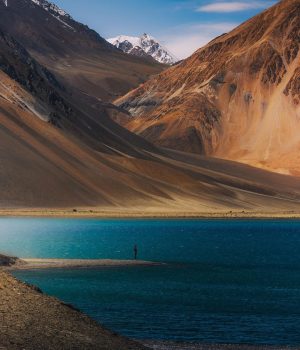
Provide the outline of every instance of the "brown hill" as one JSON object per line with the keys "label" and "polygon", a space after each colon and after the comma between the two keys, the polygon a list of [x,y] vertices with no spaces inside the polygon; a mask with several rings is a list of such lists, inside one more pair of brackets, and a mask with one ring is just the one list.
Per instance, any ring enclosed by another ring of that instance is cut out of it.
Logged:
{"label": "brown hill", "polygon": [[166,67],[153,60],[130,56],[115,48],[94,31],[76,21],[69,15],[45,0],[7,0],[7,7],[5,1],[0,0],[0,29],[11,34],[17,41],[23,45],[37,61],[52,71],[63,84],[78,88],[83,95],[90,95],[98,99],[108,101],[129,91],[154,74],[161,72]]}
{"label": "brown hill", "polygon": [[[262,210],[294,210],[299,208],[300,200],[300,182],[297,178],[270,173],[233,162],[194,156],[160,149],[115,123],[108,117],[113,108],[101,102],[95,103],[93,96],[85,99],[73,89],[69,91],[69,86],[42,65],[14,38],[5,32],[0,32],[0,208],[74,208],[93,207],[120,212],[127,210],[143,212],[212,212],[233,209]],[[128,117],[114,108],[113,112],[120,120]],[[80,89],[80,84],[74,88]]]}
{"label": "brown hill", "polygon": [[[298,208],[300,197],[300,182],[290,177],[267,173],[262,171],[232,163],[214,160],[189,158],[185,155],[162,152],[138,137],[116,125],[107,118],[107,125],[100,122],[76,109],[64,96],[64,89],[49,72],[35,61],[9,36],[2,33],[0,43],[1,56],[0,65],[5,72],[0,72],[0,191],[1,195],[0,208],[41,208],[98,207],[117,210],[127,209],[145,211],[154,209],[168,211],[206,211],[227,210],[227,208],[274,208],[282,210]],[[14,81],[7,73],[15,77]]]}
{"label": "brown hill", "polygon": [[[10,79],[6,74],[0,73],[0,100],[0,191],[1,195],[0,208],[55,208],[94,207],[120,211],[127,210],[140,211],[157,210],[167,212],[204,212],[242,208],[250,210],[293,210],[299,208],[300,198],[300,181],[291,177],[269,173],[249,167],[226,161],[192,158],[177,153],[163,154],[135,136],[123,139],[115,135],[114,130],[106,130],[102,139],[100,132],[98,138],[79,132],[72,118],[65,122],[63,115],[59,120],[61,127],[44,120],[45,112],[55,108],[32,95],[19,84]],[[75,116],[80,117],[80,112],[76,112]]]}
{"label": "brown hill", "polygon": [[132,115],[119,120],[124,126],[158,145],[174,149],[233,160],[283,173],[300,175],[300,136],[299,132],[300,122],[300,4],[299,0],[283,0],[271,8],[246,22],[231,32],[217,38],[178,65],[158,75],[117,101],[118,105],[128,110]]}

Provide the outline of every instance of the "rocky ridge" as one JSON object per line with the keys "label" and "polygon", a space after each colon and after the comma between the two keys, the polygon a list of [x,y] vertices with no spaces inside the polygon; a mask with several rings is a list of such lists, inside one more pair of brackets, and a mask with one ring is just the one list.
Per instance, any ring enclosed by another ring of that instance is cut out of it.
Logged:
{"label": "rocky ridge", "polygon": [[283,0],[274,6],[246,22],[232,31],[217,38],[185,60],[181,63],[154,77],[138,88],[116,101],[117,105],[128,110],[132,116],[122,120],[122,124],[132,131],[161,146],[199,154],[234,160],[281,173],[300,175],[299,157],[300,139],[298,131],[300,111],[299,98],[300,57],[299,53],[300,41],[300,4],[298,0]]}

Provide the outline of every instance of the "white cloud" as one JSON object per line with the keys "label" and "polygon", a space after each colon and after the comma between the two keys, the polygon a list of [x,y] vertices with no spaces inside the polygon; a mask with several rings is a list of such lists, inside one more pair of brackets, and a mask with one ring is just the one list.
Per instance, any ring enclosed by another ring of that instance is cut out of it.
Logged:
{"label": "white cloud", "polygon": [[254,9],[263,9],[268,7],[274,4],[276,2],[272,1],[236,1],[232,2],[226,1],[220,1],[201,6],[196,9],[197,12],[225,13],[236,12]]}
{"label": "white cloud", "polygon": [[205,23],[188,26],[182,26],[175,28],[167,35],[161,38],[166,47],[177,57],[180,59],[186,58],[213,39],[218,36],[222,34],[230,31],[237,26],[237,23],[225,22],[227,23]]}

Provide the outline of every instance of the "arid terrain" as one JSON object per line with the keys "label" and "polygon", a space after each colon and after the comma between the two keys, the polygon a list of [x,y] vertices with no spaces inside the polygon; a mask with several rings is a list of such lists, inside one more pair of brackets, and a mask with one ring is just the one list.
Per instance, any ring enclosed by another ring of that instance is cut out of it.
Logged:
{"label": "arid terrain", "polygon": [[[120,75],[118,70],[126,64],[115,63],[113,57],[130,62],[135,67],[146,65],[141,71],[145,73],[153,63],[123,53],[109,45],[98,34],[72,19],[69,15],[52,8],[47,10],[29,0],[10,0],[7,7],[4,2],[0,2],[0,160],[0,207],[4,213],[32,210],[32,214],[46,212],[51,216],[51,210],[62,213],[72,213],[74,209],[94,215],[123,216],[169,216],[196,216],[247,212],[255,216],[263,213],[296,215],[299,211],[300,197],[300,180],[289,166],[297,167],[296,152],[276,141],[276,160],[284,159],[288,172],[270,167],[272,155],[263,167],[283,173],[278,174],[240,163],[262,166],[259,162],[248,162],[243,158],[231,155],[241,154],[237,147],[229,146],[228,140],[234,140],[235,144],[247,139],[240,124],[246,120],[238,112],[231,117],[220,118],[218,123],[230,119],[231,123],[222,125],[222,133],[211,144],[211,151],[205,153],[196,148],[194,153],[167,149],[159,146],[173,146],[160,141],[160,134],[155,126],[157,140],[150,138],[150,142],[117,124],[132,117],[127,112],[109,103],[110,97],[101,97],[100,86],[110,93],[102,83],[101,72],[96,66],[92,75],[99,78],[95,88],[91,88],[90,81],[85,75],[86,84],[71,79],[72,69],[77,65],[72,61],[66,70],[60,71],[54,65],[63,61],[64,57],[73,57],[75,46],[80,54],[109,60],[109,68],[104,63],[105,71]],[[150,113],[156,113],[148,99],[152,99],[152,84],[173,103],[165,105],[163,99],[155,108],[164,108],[167,115],[155,120],[177,119],[171,129],[177,133],[185,133],[186,127],[180,128],[181,120],[188,125],[198,109],[189,108],[180,116],[176,114],[183,106],[180,101],[190,104],[190,97],[204,98],[204,90],[190,95],[188,87],[181,89],[181,83],[188,79],[193,90],[202,79],[219,75],[221,61],[208,67],[204,62],[213,62],[213,56],[224,57],[223,67],[228,67],[229,76],[233,77],[228,84],[215,83],[217,78],[211,78],[204,89],[224,94],[240,75],[230,73],[240,67],[240,60],[265,42],[269,42],[279,28],[285,35],[285,55],[289,56],[289,76],[296,69],[298,44],[297,10],[299,3],[291,0],[286,0],[228,34],[217,39],[180,64],[165,71],[125,97],[120,105],[127,108],[134,101],[138,102],[140,112],[145,101]],[[235,105],[234,110],[239,111],[238,91],[247,91],[242,80],[232,96],[233,101],[213,95],[212,100]],[[210,135],[217,135],[215,128],[204,121],[210,114],[205,101],[194,106],[202,106],[206,111],[197,122],[200,128],[207,127]],[[262,61],[259,73],[251,75],[251,80],[263,88],[262,72],[275,72]],[[176,135],[176,145],[193,145],[195,140]],[[256,146],[265,137],[254,130],[249,136]],[[294,80],[290,78],[291,93],[297,95],[297,75]],[[148,125],[142,115],[132,120],[141,121],[144,128]],[[267,134],[271,129],[269,125],[264,129],[257,124],[260,131],[265,130]],[[276,88],[270,76],[270,91]],[[297,131],[296,124],[290,125],[291,132]],[[254,109],[248,121],[252,123],[255,114]],[[256,22],[263,22],[263,26],[258,31]],[[264,53],[258,53],[252,58],[265,57]],[[255,152],[261,156],[264,152],[258,147]],[[147,99],[137,100],[147,91]],[[47,22],[46,28],[41,28],[41,21]],[[173,94],[172,98],[166,93],[165,88]],[[154,64],[160,71],[164,68],[160,65]],[[291,106],[297,106],[295,96]],[[245,61],[243,72],[250,62]],[[272,117],[263,117],[272,123]],[[295,138],[288,134],[289,142]],[[134,82],[124,90],[139,83]],[[48,6],[48,2],[42,1],[43,6]],[[68,44],[62,45],[62,37]],[[233,50],[237,57],[231,58]],[[293,118],[289,113],[287,120]],[[247,123],[245,130],[250,131]],[[287,122],[282,130],[286,130]]]}
{"label": "arid terrain", "polygon": [[[299,134],[300,100],[300,0],[284,0],[230,32],[217,38],[188,58],[170,68],[149,58],[128,55],[112,46],[97,33],[74,19],[55,5],[44,0],[0,0],[0,216],[60,217],[187,218],[300,218],[300,138]],[[0,255],[0,350],[93,349],[109,350],[176,349],[277,349],[285,348],[220,345],[198,345],[145,341],[145,345],[113,333],[72,307],[44,294],[37,288],[18,281],[10,273],[15,269],[99,268],[161,265],[147,261],[105,260],[21,259]]]}
{"label": "arid terrain", "polygon": [[117,105],[128,110],[131,115],[121,121],[122,125],[159,146],[246,163],[258,167],[285,174],[300,175],[299,152],[300,148],[299,127],[300,105],[299,95],[300,63],[300,4],[298,0],[283,0],[276,5],[244,23],[229,33],[220,36],[179,64],[163,72],[116,101]]}

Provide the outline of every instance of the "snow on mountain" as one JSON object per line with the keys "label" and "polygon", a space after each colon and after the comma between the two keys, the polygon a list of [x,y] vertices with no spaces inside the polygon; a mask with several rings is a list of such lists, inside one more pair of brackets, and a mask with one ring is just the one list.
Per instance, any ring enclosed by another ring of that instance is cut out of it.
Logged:
{"label": "snow on mountain", "polygon": [[120,49],[126,53],[135,55],[140,56],[150,56],[160,63],[167,64],[174,64],[178,59],[164,47],[153,37],[147,34],[144,34],[140,37],[136,37],[123,35],[113,38],[107,39],[108,42]]}
{"label": "snow on mountain", "polygon": [[31,0],[32,2],[41,7],[47,11],[51,12],[63,17],[71,18],[71,16],[66,12],[53,3],[49,2],[45,0]]}
{"label": "snow on mountain", "polygon": [[[46,0],[29,0],[29,4],[30,2],[30,1],[36,5],[41,7],[45,10],[48,11],[51,15],[56,16],[58,16],[55,18],[59,19],[59,17],[64,17],[70,19],[72,19],[72,17],[66,12],[53,3]],[[9,6],[9,0],[2,0],[3,4],[7,7]]]}
{"label": "snow on mountain", "polygon": [[65,27],[70,29],[74,31],[76,31],[71,25],[67,23],[68,20],[72,20],[72,17],[65,11],[53,3],[46,0],[29,0],[36,5],[41,7],[42,8],[55,18]]}

